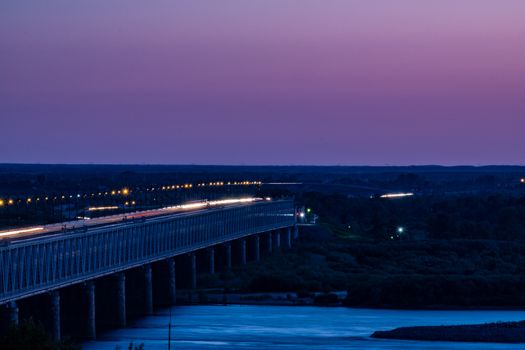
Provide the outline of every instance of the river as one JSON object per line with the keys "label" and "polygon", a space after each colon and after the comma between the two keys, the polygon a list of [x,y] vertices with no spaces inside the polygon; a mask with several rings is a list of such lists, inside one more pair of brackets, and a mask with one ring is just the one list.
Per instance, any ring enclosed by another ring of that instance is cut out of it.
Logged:
{"label": "river", "polygon": [[[172,308],[172,349],[340,349],[480,349],[523,349],[525,345],[407,341],[373,339],[368,336],[376,330],[385,330],[403,326],[428,325],[446,325],[525,320],[525,311],[422,311],[359,309],[339,307],[247,306],[229,305],[227,306],[181,306]],[[167,349],[169,309],[160,310],[153,316],[144,318],[131,323],[128,328],[115,330],[100,334],[97,341],[83,344],[85,350],[115,349],[117,345],[126,350],[129,342],[144,343],[146,350]]]}

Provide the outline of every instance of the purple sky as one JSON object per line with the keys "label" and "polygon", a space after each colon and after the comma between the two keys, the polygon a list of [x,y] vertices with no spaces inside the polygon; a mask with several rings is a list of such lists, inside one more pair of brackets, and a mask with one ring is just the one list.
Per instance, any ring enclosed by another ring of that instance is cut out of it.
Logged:
{"label": "purple sky", "polygon": [[46,0],[4,0],[0,2],[0,162],[117,163],[274,164],[372,164],[525,164],[525,1],[521,0],[219,0]]}

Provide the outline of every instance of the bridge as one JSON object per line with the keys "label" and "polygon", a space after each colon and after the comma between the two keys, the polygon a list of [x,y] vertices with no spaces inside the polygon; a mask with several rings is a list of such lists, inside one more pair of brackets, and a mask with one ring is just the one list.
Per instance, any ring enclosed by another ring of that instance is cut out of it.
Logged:
{"label": "bridge", "polygon": [[[84,337],[95,339],[98,318],[96,312],[101,308],[96,306],[97,287],[113,289],[103,297],[113,296],[107,305],[113,307],[117,326],[126,326],[127,308],[136,304],[128,300],[137,288],[126,285],[126,276],[137,282],[137,273],[141,291],[138,299],[144,314],[151,314],[155,303],[154,296],[166,294],[167,304],[173,305],[177,299],[178,259],[183,258],[189,288],[197,288],[198,263],[204,257],[207,273],[214,274],[216,270],[216,255],[221,255],[222,268],[229,270],[232,266],[232,246],[238,251],[237,260],[240,264],[246,264],[249,255],[254,260],[260,260],[261,244],[269,251],[283,247],[290,248],[293,239],[297,237],[295,210],[293,200],[255,200],[226,202],[214,206],[190,203],[187,211],[181,206],[177,209],[146,212],[120,217],[116,220],[101,219],[98,224],[84,225],[68,229],[67,226],[22,229],[3,233],[4,236],[17,234],[22,236],[0,241],[0,301],[8,323],[19,324],[19,304],[34,298],[40,300],[29,307],[47,310],[48,329],[56,340],[61,338],[63,322],[61,316],[72,309],[84,319],[82,328]],[[70,295],[72,290],[81,290],[83,295],[75,295],[71,306],[66,311],[60,296],[67,291]]]}

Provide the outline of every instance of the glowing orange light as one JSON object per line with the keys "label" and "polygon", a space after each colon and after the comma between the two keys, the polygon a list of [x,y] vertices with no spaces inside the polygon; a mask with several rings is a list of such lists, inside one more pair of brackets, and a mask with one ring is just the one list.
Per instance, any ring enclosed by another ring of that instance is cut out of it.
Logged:
{"label": "glowing orange light", "polygon": [[105,206],[103,207],[90,207],[89,206],[88,211],[98,211],[109,210],[113,210],[118,209],[118,206]]}

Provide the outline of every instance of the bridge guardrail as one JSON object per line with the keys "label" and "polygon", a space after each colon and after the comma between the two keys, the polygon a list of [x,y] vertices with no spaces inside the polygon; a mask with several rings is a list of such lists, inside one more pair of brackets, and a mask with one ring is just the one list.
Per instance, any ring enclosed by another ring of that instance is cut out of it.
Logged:
{"label": "bridge guardrail", "polygon": [[134,222],[95,228],[82,232],[66,233],[48,238],[44,237],[27,242],[21,241],[0,248],[0,304],[39,293],[146,264],[253,234],[295,225],[295,214],[293,201],[289,200],[262,202],[239,206],[179,215],[171,215],[144,222]]}

